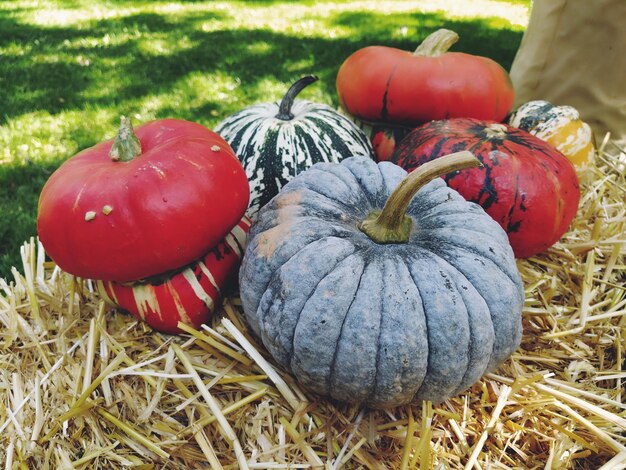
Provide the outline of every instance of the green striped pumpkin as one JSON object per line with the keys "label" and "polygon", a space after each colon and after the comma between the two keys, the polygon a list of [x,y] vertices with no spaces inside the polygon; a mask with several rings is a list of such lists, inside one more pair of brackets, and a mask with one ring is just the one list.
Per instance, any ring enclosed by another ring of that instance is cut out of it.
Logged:
{"label": "green striped pumpkin", "polygon": [[247,215],[253,219],[257,211],[273,198],[284,185],[294,177],[318,162],[338,162],[348,157],[357,156],[373,158],[373,150],[366,135],[348,119],[329,106],[304,100],[295,100],[296,95],[307,86],[318,79],[313,76],[305,76],[292,85],[280,102],[258,104],[245,108],[222,121],[215,129],[230,145],[245,168],[250,185],[251,196]]}

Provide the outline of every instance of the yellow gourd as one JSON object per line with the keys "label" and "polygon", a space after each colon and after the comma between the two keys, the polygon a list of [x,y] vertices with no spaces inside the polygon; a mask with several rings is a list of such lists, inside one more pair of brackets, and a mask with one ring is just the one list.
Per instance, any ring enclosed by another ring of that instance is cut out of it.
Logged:
{"label": "yellow gourd", "polygon": [[589,125],[582,121],[577,110],[570,106],[557,106],[543,100],[534,100],[521,105],[509,118],[509,125],[519,128],[549,143],[566,156],[575,166],[579,170],[585,169],[594,160],[595,154],[592,131]]}

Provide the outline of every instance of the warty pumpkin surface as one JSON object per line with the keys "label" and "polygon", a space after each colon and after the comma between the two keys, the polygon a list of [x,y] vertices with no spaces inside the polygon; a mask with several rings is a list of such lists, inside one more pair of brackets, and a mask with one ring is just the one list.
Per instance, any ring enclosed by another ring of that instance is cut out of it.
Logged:
{"label": "warty pumpkin surface", "polygon": [[116,139],[100,143],[79,153],[65,162],[50,176],[40,195],[37,220],[38,235],[48,254],[64,271],[85,278],[124,282],[142,279],[180,268],[198,259],[218,243],[243,217],[249,198],[249,188],[244,169],[226,142],[218,134],[199,124],[177,119],[164,119],[146,123],[133,130],[129,119],[123,118]]}
{"label": "warty pumpkin surface", "polygon": [[318,163],[286,185],[259,213],[257,222],[252,226],[240,273],[240,294],[247,321],[274,358],[308,388],[341,401],[362,402],[375,407],[386,407],[421,399],[439,402],[468,388],[487,371],[494,369],[516,349],[521,339],[521,313],[524,297],[520,276],[505,231],[479,206],[467,201],[438,178],[423,187],[406,208],[409,229],[404,242],[376,242],[360,228],[380,211],[407,173],[391,162],[378,163],[362,158],[350,158],[338,163]]}

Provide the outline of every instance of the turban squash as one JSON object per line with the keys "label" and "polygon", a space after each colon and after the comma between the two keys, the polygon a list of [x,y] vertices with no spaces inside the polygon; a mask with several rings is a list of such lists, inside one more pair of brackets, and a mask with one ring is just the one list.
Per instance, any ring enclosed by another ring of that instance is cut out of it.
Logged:
{"label": "turban squash", "polygon": [[98,144],[67,160],[47,181],[40,195],[37,221],[39,237],[49,256],[65,271],[74,275],[99,281],[100,291],[113,303],[135,314],[157,329],[175,333],[178,320],[197,326],[206,321],[216,302],[221,284],[236,270],[249,223],[243,218],[249,199],[249,188],[244,169],[229,146],[218,134],[196,123],[174,119],[152,121],[133,130],[130,120],[123,118],[116,139]]}
{"label": "turban squash", "polygon": [[338,163],[319,163],[289,182],[273,200],[260,211],[251,232],[240,271],[240,295],[247,320],[270,353],[306,387],[338,400],[364,403],[376,407],[388,407],[418,399],[441,401],[471,386],[481,375],[497,366],[517,348],[521,337],[521,313],[524,297],[520,276],[505,232],[477,205],[466,201],[439,178],[424,184],[436,175],[477,161],[466,152],[447,161],[444,169],[436,161],[404,179],[407,173],[392,163],[352,157]]}
{"label": "turban squash", "polygon": [[130,313],[138,319],[144,321],[157,330],[167,333],[180,333],[179,322],[198,328],[209,320],[219,303],[223,289],[237,272],[245,247],[247,233],[250,226],[250,221],[246,216],[233,228],[225,238],[200,259],[178,270],[139,281],[125,283],[98,280],[95,284],[101,297],[109,303]]}

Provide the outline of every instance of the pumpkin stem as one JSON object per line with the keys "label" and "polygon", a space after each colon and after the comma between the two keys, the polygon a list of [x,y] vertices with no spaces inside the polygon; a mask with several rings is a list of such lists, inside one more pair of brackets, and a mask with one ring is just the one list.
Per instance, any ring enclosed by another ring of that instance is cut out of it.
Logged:
{"label": "pumpkin stem", "polygon": [[313,75],[308,75],[303,77],[292,84],[282,99],[279,106],[279,112],[276,116],[277,119],[286,120],[284,121],[292,120],[294,116],[291,111],[295,98],[304,88],[318,80],[318,77]]}
{"label": "pumpkin stem", "polygon": [[450,30],[444,29],[440,29],[428,35],[416,49],[412,55],[423,56],[436,57],[446,53],[451,46],[457,42],[459,38],[458,34]]}
{"label": "pumpkin stem", "polygon": [[481,162],[469,151],[460,151],[432,160],[422,165],[403,179],[389,197],[382,211],[373,211],[357,226],[375,242],[380,244],[397,243],[404,243],[408,242],[413,221],[406,213],[409,204],[415,195],[421,188],[434,179],[443,175],[449,173],[467,168],[481,166]]}
{"label": "pumpkin stem", "polygon": [[131,160],[140,155],[142,151],[140,141],[134,133],[132,124],[130,118],[123,116],[120,119],[121,123],[113,144],[109,152],[109,157],[114,161],[126,162]]}

